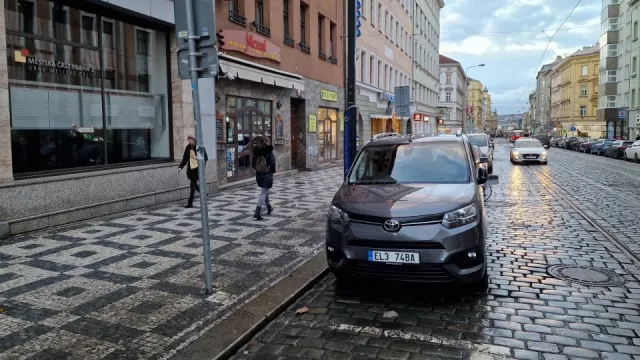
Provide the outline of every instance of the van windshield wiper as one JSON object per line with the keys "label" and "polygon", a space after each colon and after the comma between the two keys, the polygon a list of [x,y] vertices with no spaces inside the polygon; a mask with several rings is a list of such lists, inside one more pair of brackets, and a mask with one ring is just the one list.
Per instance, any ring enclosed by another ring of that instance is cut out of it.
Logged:
{"label": "van windshield wiper", "polygon": [[350,182],[349,184],[361,185],[370,184],[395,184],[398,182],[394,181],[377,181],[373,180],[365,181],[359,180],[361,181]]}

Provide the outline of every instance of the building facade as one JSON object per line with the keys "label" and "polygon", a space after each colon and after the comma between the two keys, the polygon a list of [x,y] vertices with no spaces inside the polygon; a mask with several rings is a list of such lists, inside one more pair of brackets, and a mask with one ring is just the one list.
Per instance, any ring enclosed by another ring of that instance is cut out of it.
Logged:
{"label": "building facade", "polygon": [[[5,105],[0,108],[0,223],[13,234],[182,199],[188,197],[188,183],[185,175],[176,176],[176,165],[182,158],[188,135],[195,133],[190,82],[178,78],[176,34],[174,27],[174,2],[170,0],[127,1],[7,0],[0,5],[0,17],[6,24],[5,36],[0,39],[1,56],[0,97]],[[255,135],[271,137],[278,159],[278,172],[298,168],[312,169],[341,158],[343,125],[339,110],[344,108],[343,42],[344,10],[336,0],[319,3],[301,0],[266,3],[250,0],[216,2],[220,57],[220,74],[214,89],[213,79],[200,79],[201,116],[209,161],[206,168],[209,190],[252,176],[248,146]]]}
{"label": "building facade", "polygon": [[467,106],[469,114],[470,122],[469,126],[465,126],[465,130],[471,132],[482,131],[483,127],[483,120],[486,116],[485,111],[485,104],[484,89],[483,85],[479,80],[468,78]]}
{"label": "building facade", "polygon": [[[629,80],[630,88],[628,115],[628,132],[627,139],[636,139],[636,137],[640,135],[640,75],[640,64],[637,63],[640,61],[640,46],[637,41],[631,43],[630,55],[631,59]],[[632,0],[628,2],[630,15],[633,25],[637,29],[638,19],[640,19],[640,0]],[[636,30],[632,29],[632,37],[636,39],[637,35]],[[630,76],[634,74],[636,76]]]}
{"label": "building facade", "polygon": [[632,26],[632,18],[628,0],[603,0],[601,15],[602,34],[599,41],[600,51],[598,104],[597,121],[606,123],[606,136],[610,138],[626,138],[628,134],[628,109],[630,97],[629,79],[631,75],[630,53],[632,48],[636,48],[637,30],[637,20],[633,20],[634,28]]}
{"label": "building facade", "polygon": [[[440,13],[445,4],[443,0],[413,0],[413,32],[414,36],[413,47],[413,81],[412,85],[415,110],[414,126],[419,133],[433,133],[438,104],[438,95],[440,91],[440,74],[439,55],[440,33]],[[438,128],[444,132],[444,124],[436,124]],[[418,119],[423,121],[416,121]]]}
{"label": "building facade", "polygon": [[[562,130],[562,135],[573,136],[586,136],[594,138],[606,137],[607,133],[604,121],[598,120],[597,115],[598,109],[599,69],[600,47],[599,44],[588,46],[582,48],[555,65],[552,71],[552,119],[558,129]],[[575,131],[570,130],[575,127]]]}
{"label": "building facade", "polygon": [[439,55],[440,77],[440,89],[438,107],[443,107],[449,109],[447,112],[448,116],[444,119],[443,132],[455,133],[456,130],[463,127],[464,115],[464,100],[467,92],[466,87],[464,70],[459,62],[443,55]]}
{"label": "building facade", "polygon": [[491,103],[491,96],[487,87],[485,86],[483,90],[483,97],[484,103],[483,116],[482,127],[483,131],[487,131],[492,112]]}
{"label": "building facade", "polygon": [[562,56],[557,56],[553,63],[543,65],[536,77],[535,104],[535,121],[539,126],[539,133],[549,133],[554,127],[551,121],[551,80],[550,75],[553,68],[558,62],[562,61]]}
{"label": "building facade", "polygon": [[356,62],[356,79],[357,83],[356,96],[356,103],[359,113],[357,127],[360,144],[369,140],[373,135],[386,132],[408,133],[412,131],[412,123],[410,117],[400,118],[394,113],[395,96],[394,91],[396,86],[410,86],[413,82],[413,63],[412,59],[413,49],[413,37],[412,2],[408,0],[362,0],[361,5],[361,36],[357,39]]}
{"label": "building facade", "polygon": [[535,90],[529,94],[528,99],[528,104],[529,106],[527,110],[528,117],[524,124],[525,129],[531,133],[536,133],[537,128],[536,115],[536,111],[535,106],[536,100],[535,96],[536,94]]}

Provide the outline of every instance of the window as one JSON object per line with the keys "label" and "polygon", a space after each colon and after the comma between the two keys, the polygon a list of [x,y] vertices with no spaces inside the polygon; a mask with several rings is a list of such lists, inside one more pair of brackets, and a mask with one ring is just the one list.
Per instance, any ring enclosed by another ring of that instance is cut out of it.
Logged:
{"label": "window", "polygon": [[587,65],[583,65],[581,71],[581,76],[588,76],[588,67]]}
{"label": "window", "polygon": [[362,18],[366,19],[369,17],[367,13],[368,9],[368,4],[367,2],[371,0],[362,0],[361,3],[362,3],[361,8],[362,8],[361,15]]}
{"label": "window", "polygon": [[305,5],[301,3],[300,8],[300,29],[301,43],[306,45],[307,44],[307,40],[306,31],[307,31],[306,26],[306,20],[307,12],[306,5]]}
{"label": "window", "polygon": [[290,20],[289,17],[289,0],[283,0],[283,13],[284,37],[287,38],[291,38]]}
{"label": "window", "polygon": [[372,54],[369,59],[369,79],[368,83],[372,85],[374,84],[374,77],[375,79],[374,72],[375,58]]}
{"label": "window", "polygon": [[384,19],[384,15],[382,3],[378,3],[378,28],[379,32],[383,32],[384,30],[385,24]]}
{"label": "window", "polygon": [[445,78],[445,84],[450,85],[452,82],[452,73],[448,72],[447,71]]}
{"label": "window", "polygon": [[636,107],[636,90],[634,89],[632,89],[631,94],[631,107],[634,108]]}
{"label": "window", "polygon": [[637,69],[637,57],[634,56],[632,59],[631,72],[632,76],[633,75],[636,73]]}
{"label": "window", "polygon": [[324,39],[323,35],[324,27],[324,20],[325,20],[324,16],[320,15],[318,17],[318,36],[319,52],[324,54],[325,50]]}
{"label": "window", "polygon": [[618,44],[610,44],[606,45],[606,56],[609,57],[616,57],[619,55],[618,52]]}
{"label": "window", "polygon": [[[617,96],[615,95],[607,95],[609,96],[605,96],[605,107],[608,108],[613,108],[617,107]],[[633,102],[634,102],[633,98],[632,101]]]}
{"label": "window", "polygon": [[633,38],[635,41],[638,37],[638,21],[635,21],[633,24]]}
{"label": "window", "polygon": [[[99,15],[45,0],[25,1],[5,0],[6,36],[7,49],[23,49],[22,56],[44,60],[39,67],[29,66],[27,62],[11,61],[6,65],[10,100],[13,105],[10,110],[13,168],[16,177],[37,172],[67,171],[76,168],[83,168],[159,159],[169,159],[171,155],[171,126],[167,117],[170,80],[167,75],[169,61],[167,44],[170,35],[166,31],[142,27],[117,19],[100,19]],[[25,81],[29,81],[31,86],[25,86]]]}
{"label": "window", "polygon": [[264,18],[264,4],[263,0],[256,0],[255,3],[256,19],[255,19],[257,24],[260,25],[265,25]]}
{"label": "window", "polygon": [[378,88],[383,88],[383,76],[382,72],[383,70],[382,61],[380,60],[378,60],[377,67],[378,74],[377,79],[377,83],[376,83]]}
{"label": "window", "polygon": [[451,102],[451,92],[449,91],[448,90],[445,94],[445,101],[447,102]]}
{"label": "window", "polygon": [[335,44],[334,40],[336,35],[336,24],[332,22],[330,24],[330,31],[329,35],[330,37],[329,41],[330,45],[329,50],[329,56],[334,57],[336,53]]}
{"label": "window", "polygon": [[366,64],[366,54],[363,50],[360,54],[360,64],[361,66],[360,71],[361,79],[360,77],[361,82],[365,83],[366,81]]}
{"label": "window", "polygon": [[370,10],[369,17],[371,25],[374,27],[376,26],[374,19],[375,19],[375,4],[376,0],[370,0]]}
{"label": "window", "polygon": [[581,95],[582,97],[586,97],[587,95],[587,85],[581,85]]}
{"label": "window", "polygon": [[580,116],[583,117],[587,115],[587,107],[585,106],[580,106]]}

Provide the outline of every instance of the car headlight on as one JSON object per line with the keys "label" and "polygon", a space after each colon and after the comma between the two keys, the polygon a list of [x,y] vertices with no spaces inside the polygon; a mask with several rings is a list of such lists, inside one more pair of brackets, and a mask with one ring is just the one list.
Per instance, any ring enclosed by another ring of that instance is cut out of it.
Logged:
{"label": "car headlight on", "polygon": [[474,222],[478,219],[478,210],[476,204],[472,204],[457,210],[450,212],[446,213],[443,218],[442,225],[450,229],[455,228]]}
{"label": "car headlight on", "polygon": [[348,214],[339,208],[333,205],[331,205],[329,212],[329,216],[330,220],[334,222],[339,224],[344,225],[348,224],[350,220]]}
{"label": "car headlight on", "polygon": [[517,151],[513,151],[512,154],[516,156],[520,155],[519,154],[519,152]]}

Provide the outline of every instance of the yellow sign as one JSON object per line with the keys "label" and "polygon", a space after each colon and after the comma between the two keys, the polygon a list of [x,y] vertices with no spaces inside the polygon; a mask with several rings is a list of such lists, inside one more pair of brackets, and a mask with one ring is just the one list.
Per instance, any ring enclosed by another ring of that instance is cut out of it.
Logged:
{"label": "yellow sign", "polygon": [[316,114],[311,114],[310,113],[309,118],[308,132],[313,133],[317,132],[317,118]]}
{"label": "yellow sign", "polygon": [[341,132],[344,131],[344,115],[345,114],[341,113],[339,115],[339,128]]}
{"label": "yellow sign", "polygon": [[321,92],[321,99],[327,101],[337,102],[338,100],[338,93],[336,92],[331,91],[322,89]]}

